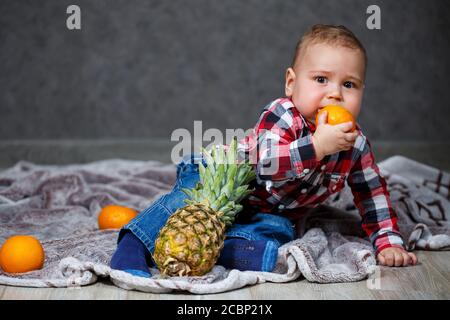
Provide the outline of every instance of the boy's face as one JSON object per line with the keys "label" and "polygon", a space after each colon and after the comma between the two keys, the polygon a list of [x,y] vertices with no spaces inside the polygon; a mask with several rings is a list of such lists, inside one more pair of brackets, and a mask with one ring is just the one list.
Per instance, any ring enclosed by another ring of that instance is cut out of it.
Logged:
{"label": "boy's face", "polygon": [[311,122],[315,124],[315,118],[319,109],[329,104],[337,104],[346,108],[356,119],[359,115],[363,93],[364,85],[364,76],[365,70],[363,53],[359,50],[338,46],[333,46],[326,44],[314,44],[307,47],[305,51],[298,58],[294,68],[288,68],[286,72],[286,79],[285,90],[286,96],[291,98],[294,104],[301,114]]}

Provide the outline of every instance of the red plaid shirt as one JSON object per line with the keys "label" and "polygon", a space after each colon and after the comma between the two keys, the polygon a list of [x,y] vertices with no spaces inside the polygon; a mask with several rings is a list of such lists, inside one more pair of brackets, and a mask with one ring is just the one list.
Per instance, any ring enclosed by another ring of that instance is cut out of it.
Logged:
{"label": "red plaid shirt", "polygon": [[332,194],[341,190],[347,182],[354,196],[354,202],[358,209],[362,218],[362,227],[376,249],[376,253],[387,247],[403,247],[403,242],[397,224],[397,217],[392,207],[384,178],[381,176],[373,155],[369,141],[363,134],[359,125],[356,126],[359,134],[352,149],[329,155],[318,162],[311,139],[316,127],[303,117],[288,98],[280,98],[268,104],[263,110],[253,131],[238,143],[239,157],[244,157],[254,165],[258,177],[253,185],[255,191],[246,198],[244,204],[259,211],[282,214],[292,219],[297,219],[308,210],[322,203]]}

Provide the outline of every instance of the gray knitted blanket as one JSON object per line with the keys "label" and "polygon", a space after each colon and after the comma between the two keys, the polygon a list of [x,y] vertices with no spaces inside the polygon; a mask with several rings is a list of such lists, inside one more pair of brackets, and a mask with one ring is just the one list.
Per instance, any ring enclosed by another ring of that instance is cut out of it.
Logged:
{"label": "gray knitted blanket", "polygon": [[[217,293],[265,282],[288,282],[302,277],[312,282],[325,283],[359,281],[365,279],[374,271],[376,263],[373,249],[361,229],[359,215],[348,187],[330,198],[322,205],[312,210],[298,225],[298,238],[280,248],[276,268],[271,272],[262,272],[227,270],[218,264],[208,275],[200,277],[186,277],[162,278],[156,269],[151,269],[152,278],[147,279],[109,268],[109,261],[116,247],[117,231],[98,231],[97,226],[97,216],[102,207],[109,204],[118,204],[133,208],[139,212],[147,207],[160,196],[170,191],[175,181],[176,166],[152,161],[137,161],[114,159],[79,165],[47,166],[21,162],[0,173],[0,243],[14,234],[30,234],[38,238],[44,246],[46,257],[43,269],[22,274],[7,274],[0,270],[0,284],[16,286],[39,287],[68,287],[92,284],[100,277],[109,277],[114,284],[122,288],[158,293],[166,293],[176,290],[184,290],[195,294]],[[387,181],[393,205],[399,217],[400,230],[410,250],[450,250],[450,174],[400,156],[394,156],[378,164]]]}

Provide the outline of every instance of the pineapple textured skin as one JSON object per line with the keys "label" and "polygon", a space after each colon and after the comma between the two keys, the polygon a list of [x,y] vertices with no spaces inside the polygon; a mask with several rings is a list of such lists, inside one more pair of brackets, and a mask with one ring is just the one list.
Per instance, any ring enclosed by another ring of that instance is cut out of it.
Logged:
{"label": "pineapple textured skin", "polygon": [[153,256],[158,268],[162,274],[170,276],[200,276],[210,271],[219,257],[219,254],[224,244],[225,230],[225,224],[209,206],[202,204],[189,205],[179,209],[171,216],[161,231],[160,235],[155,244],[155,252]]}

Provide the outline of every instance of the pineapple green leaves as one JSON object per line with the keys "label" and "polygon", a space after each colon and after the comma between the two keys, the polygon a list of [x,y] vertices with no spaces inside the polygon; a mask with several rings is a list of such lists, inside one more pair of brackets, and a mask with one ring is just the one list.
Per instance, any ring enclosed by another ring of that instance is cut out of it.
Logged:
{"label": "pineapple green leaves", "polygon": [[212,148],[210,152],[202,147],[203,157],[206,163],[206,168],[201,162],[198,164],[200,181],[194,189],[183,188],[182,191],[189,197],[184,201],[188,204],[201,203],[209,205],[212,210],[216,211],[222,220],[229,226],[234,222],[235,215],[243,209],[239,203],[254,190],[249,190],[249,183],[255,178],[255,174],[251,165],[244,162],[238,163],[237,142],[235,137],[226,152],[223,145],[218,145]]}

